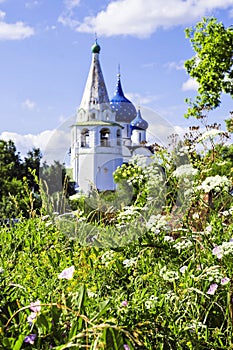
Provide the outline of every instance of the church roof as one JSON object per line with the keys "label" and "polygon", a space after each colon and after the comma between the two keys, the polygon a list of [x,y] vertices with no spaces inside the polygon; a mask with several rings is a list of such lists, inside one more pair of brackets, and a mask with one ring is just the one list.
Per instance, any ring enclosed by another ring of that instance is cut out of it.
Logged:
{"label": "church roof", "polygon": [[92,121],[79,122],[75,123],[75,125],[80,126],[117,126],[121,128],[123,128],[122,125],[115,122],[108,121],[94,120]]}
{"label": "church roof", "polygon": [[99,57],[100,47],[96,41],[92,48],[92,60],[87,80],[82,99],[80,106],[80,109],[88,110],[98,105],[105,104],[109,104],[109,99],[105,83],[100,64]]}
{"label": "church roof", "polygon": [[132,130],[135,129],[139,129],[146,130],[148,127],[148,123],[142,118],[140,109],[139,108],[136,116],[130,123]]}
{"label": "church roof", "polygon": [[112,110],[116,112],[116,121],[119,122],[129,123],[135,118],[136,114],[136,110],[134,106],[131,101],[128,100],[124,95],[121,83],[120,74],[118,74],[118,76],[116,88],[115,93],[113,97],[110,101],[110,103]]}

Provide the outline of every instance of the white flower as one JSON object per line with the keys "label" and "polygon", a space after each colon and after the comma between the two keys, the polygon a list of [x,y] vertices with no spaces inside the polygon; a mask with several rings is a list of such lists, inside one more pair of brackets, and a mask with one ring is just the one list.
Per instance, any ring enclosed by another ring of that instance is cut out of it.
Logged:
{"label": "white flower", "polygon": [[129,267],[134,266],[132,265],[136,264],[137,260],[137,257],[129,259],[125,259],[123,262],[123,264],[126,268]]}
{"label": "white flower", "polygon": [[231,187],[232,185],[230,180],[225,176],[215,175],[217,176],[212,176],[208,177],[204,180],[200,186],[197,186],[197,189],[200,190],[204,190],[205,193],[207,193],[211,191],[211,190],[215,190],[218,192],[220,192],[222,190],[228,191]]}
{"label": "white flower", "polygon": [[167,281],[171,282],[179,278],[179,275],[177,271],[171,270],[167,270],[167,268],[165,265],[160,271],[160,273],[159,273],[162,278]]}
{"label": "white flower", "polygon": [[205,233],[208,234],[210,234],[212,231],[212,227],[213,226],[209,225],[205,228]]}
{"label": "white flower", "polygon": [[112,261],[114,257],[114,255],[115,255],[113,251],[107,251],[102,255],[101,259],[102,263],[106,265],[104,266],[108,266],[111,260]]}
{"label": "white flower", "polygon": [[147,229],[157,234],[158,232],[159,234],[160,230],[165,230],[167,231],[171,228],[168,226],[168,222],[169,218],[166,216],[159,214],[157,215],[153,215],[151,216],[146,224]]}
{"label": "white flower", "polygon": [[212,138],[220,135],[224,133],[223,131],[215,129],[210,129],[212,130],[209,130],[205,132],[198,138],[197,142],[199,142],[203,141],[207,139],[212,139]]}
{"label": "white flower", "polygon": [[184,249],[191,247],[194,244],[190,241],[191,240],[185,239],[181,241],[176,243],[175,245],[174,243],[174,248],[176,248],[179,252]]}
{"label": "white flower", "polygon": [[177,178],[193,177],[194,176],[198,173],[198,170],[194,168],[191,164],[185,164],[180,166],[174,171],[173,172],[173,176]]}
{"label": "white flower", "polygon": [[197,212],[195,212],[192,216],[193,219],[199,219],[199,213]]}
{"label": "white flower", "polygon": [[164,241],[170,242],[174,241],[174,238],[171,236],[164,236]]}

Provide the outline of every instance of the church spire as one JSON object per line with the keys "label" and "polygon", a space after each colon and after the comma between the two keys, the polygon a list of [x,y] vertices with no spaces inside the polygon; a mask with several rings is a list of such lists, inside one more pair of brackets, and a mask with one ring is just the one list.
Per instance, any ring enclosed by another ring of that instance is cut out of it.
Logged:
{"label": "church spire", "polygon": [[100,47],[96,39],[94,44],[92,47],[92,60],[84,92],[80,106],[80,109],[87,111],[93,108],[102,109],[101,104],[109,104],[109,99],[104,79],[102,72],[100,63],[99,59]]}

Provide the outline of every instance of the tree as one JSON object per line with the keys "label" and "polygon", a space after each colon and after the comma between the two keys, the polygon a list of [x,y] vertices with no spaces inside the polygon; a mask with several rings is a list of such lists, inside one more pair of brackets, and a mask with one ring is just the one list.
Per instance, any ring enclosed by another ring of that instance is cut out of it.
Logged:
{"label": "tree", "polygon": [[29,188],[38,191],[38,185],[36,182],[36,177],[37,179],[39,178],[40,166],[40,161],[42,157],[42,156],[41,152],[39,148],[33,148],[33,150],[32,151],[28,151],[27,155],[24,159],[23,166],[23,170],[24,174],[23,174],[27,179]]}
{"label": "tree", "polygon": [[187,99],[186,101],[190,106],[185,116],[187,117],[194,116],[198,118],[201,117],[203,112],[212,110],[220,106],[221,102],[221,95],[223,92],[233,96],[233,27],[226,28],[214,18],[204,18],[201,22],[197,23],[195,27],[187,28],[186,31],[186,37],[190,39],[191,45],[195,52],[195,56],[185,62],[186,69],[189,75],[199,83],[198,94],[194,101]]}

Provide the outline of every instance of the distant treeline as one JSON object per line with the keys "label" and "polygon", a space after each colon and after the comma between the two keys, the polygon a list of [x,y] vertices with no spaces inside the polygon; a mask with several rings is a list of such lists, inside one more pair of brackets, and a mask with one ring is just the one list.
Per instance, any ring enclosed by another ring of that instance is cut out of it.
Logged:
{"label": "distant treeline", "polygon": [[[45,163],[41,164],[42,155],[39,148],[34,148],[28,152],[26,156],[22,159],[19,151],[17,152],[16,147],[13,141],[0,140],[0,219],[16,217],[22,215],[28,217],[33,203],[33,209],[35,210],[41,208],[41,201],[39,180],[40,178],[47,183],[46,184],[48,195],[62,189],[66,176],[65,166],[56,161],[51,165]],[[73,190],[70,184],[67,187],[67,193],[73,193]]]}

